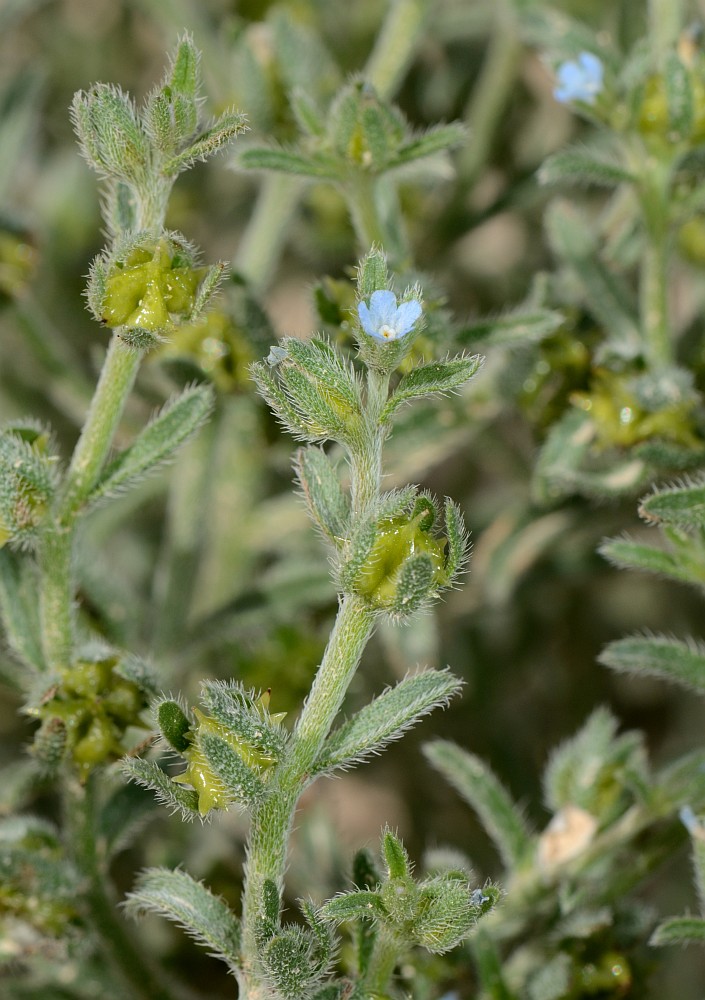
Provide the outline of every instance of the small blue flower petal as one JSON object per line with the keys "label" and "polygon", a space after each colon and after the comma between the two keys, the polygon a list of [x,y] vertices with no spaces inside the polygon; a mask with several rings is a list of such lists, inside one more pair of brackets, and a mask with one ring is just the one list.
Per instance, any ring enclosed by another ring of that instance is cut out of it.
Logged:
{"label": "small blue flower petal", "polygon": [[567,103],[578,100],[588,104],[593,104],[603,85],[604,67],[599,57],[589,52],[581,52],[576,61],[568,61],[560,65],[556,72],[558,86],[553,91],[555,99],[562,103]]}
{"label": "small blue flower petal", "polygon": [[421,304],[416,300],[410,300],[397,307],[397,299],[393,292],[386,290],[377,290],[371,295],[369,306],[362,300],[358,305],[358,314],[363,330],[369,335],[379,340],[386,341],[397,339],[407,334],[412,328],[421,315],[422,309]]}
{"label": "small blue flower petal", "polygon": [[422,311],[421,305],[417,300],[413,299],[401,304],[397,310],[394,324],[396,331],[398,337],[404,335],[410,331],[421,315]]}

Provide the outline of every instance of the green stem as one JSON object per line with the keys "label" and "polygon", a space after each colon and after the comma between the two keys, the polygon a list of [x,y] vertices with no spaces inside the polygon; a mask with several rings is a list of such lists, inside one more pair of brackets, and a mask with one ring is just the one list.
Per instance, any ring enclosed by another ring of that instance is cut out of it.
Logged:
{"label": "green stem", "polygon": [[367,252],[373,245],[389,251],[391,239],[382,222],[381,215],[379,211],[375,177],[359,169],[349,178],[343,189],[359,246],[362,252]]}
{"label": "green stem", "polygon": [[253,813],[248,845],[243,910],[243,974],[244,996],[250,1000],[267,994],[260,991],[257,963],[261,890],[265,880],[271,880],[281,892],[286,864],[287,847],[295,809],[299,798],[310,780],[310,774],[318,754],[332,726],[374,627],[375,615],[359,597],[353,595],[344,597],[322,661],[296,727],[290,752],[271,780],[267,798]]}
{"label": "green stem", "polygon": [[73,544],[74,532],[72,528],[55,522],[43,537],[38,554],[39,564],[41,568],[39,604],[40,608],[41,638],[45,661],[50,669],[54,671],[68,668],[72,660],[74,636]]}
{"label": "green stem", "polygon": [[648,7],[649,34],[653,53],[655,52],[659,60],[670,50],[674,48],[683,26],[683,7],[682,0],[649,0]]}
{"label": "green stem", "polygon": [[387,990],[402,950],[396,942],[381,929],[375,942],[373,951],[365,978],[365,990],[383,993]]}
{"label": "green stem", "polygon": [[124,985],[127,993],[133,1000],[173,1000],[174,994],[164,985],[163,978],[153,967],[130,934],[124,922],[117,913],[115,901],[109,898],[105,889],[107,882],[107,865],[96,840],[96,787],[98,776],[94,773],[83,787],[74,780],[67,783],[64,796],[66,839],[67,850],[76,868],[85,881],[86,890],[82,897],[89,912],[90,925],[97,934],[104,957]]}
{"label": "green stem", "polygon": [[643,175],[641,201],[645,227],[646,244],[642,257],[639,289],[641,325],[645,356],[650,368],[654,369],[672,363],[673,355],[672,332],[669,311],[669,280],[670,246],[668,215],[668,192],[670,171],[664,165],[650,163]]}
{"label": "green stem", "polygon": [[96,482],[109,450],[142,355],[130,348],[114,333],[84,426],[72,458],[54,520],[47,528],[38,553],[40,569],[40,609],[44,655],[48,665],[54,669],[66,668],[71,663],[74,641],[74,604],[73,554],[76,514]]}
{"label": "green stem", "polygon": [[366,419],[362,440],[350,450],[351,477],[352,518],[360,518],[379,493],[381,478],[381,459],[382,445],[387,432],[380,420],[380,414],[388,398],[389,374],[382,374],[369,368],[367,382]]}
{"label": "green stem", "polygon": [[430,0],[396,0],[390,6],[387,16],[377,37],[373,50],[363,71],[363,77],[372,84],[381,99],[387,99],[395,93],[405,74],[413,58],[418,42],[421,37],[430,8]]}
{"label": "green stem", "polygon": [[110,448],[128,396],[133,385],[142,356],[141,352],[127,346],[118,334],[114,333],[106,356],[97,387],[68,471],[60,511],[61,518],[67,523],[71,521],[77,510],[95,485]]}
{"label": "green stem", "polygon": [[285,239],[287,227],[297,208],[303,184],[300,179],[284,175],[272,175],[264,179],[233,264],[233,270],[244,277],[255,289],[262,289],[267,283],[275,267]]}
{"label": "green stem", "polygon": [[522,48],[515,12],[504,2],[498,2],[495,7],[493,31],[479,77],[467,106],[465,116],[470,132],[470,140],[461,153],[458,166],[459,179],[464,191],[471,188],[490,155],[495,135],[503,120],[502,112],[513,89],[519,68]]}

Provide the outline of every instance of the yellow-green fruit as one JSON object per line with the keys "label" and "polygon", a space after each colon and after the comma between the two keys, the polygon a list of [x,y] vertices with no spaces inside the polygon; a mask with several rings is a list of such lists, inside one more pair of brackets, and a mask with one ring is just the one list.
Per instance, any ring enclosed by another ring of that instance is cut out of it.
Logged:
{"label": "yellow-green fruit", "polygon": [[82,777],[85,778],[95,766],[109,760],[119,748],[118,744],[119,734],[114,724],[106,718],[101,716],[95,716],[92,720],[85,736],[78,740],[72,751],[72,755]]}
{"label": "yellow-green fruit", "polygon": [[395,603],[399,573],[403,564],[410,556],[424,554],[430,557],[433,569],[434,582],[440,585],[445,581],[445,539],[437,538],[421,527],[422,521],[428,516],[425,512],[411,519],[401,516],[384,519],[379,523],[377,537],[364,566],[357,578],[355,586],[356,591],[378,607],[390,607]]}
{"label": "yellow-green fruit", "polygon": [[173,316],[187,316],[193,311],[198,287],[206,270],[185,264],[172,245],[162,238],[153,248],[139,247],[130,252],[125,260],[115,265],[107,280],[101,308],[101,319],[111,327],[123,326],[156,332],[166,329],[170,324]]}
{"label": "yellow-green fruit", "polygon": [[[212,770],[203,752],[196,743],[182,754],[189,764],[183,773],[173,778],[174,782],[191,785],[198,793],[198,804],[200,815],[206,815],[212,808],[226,808],[233,801],[233,797]],[[212,718],[204,715],[199,709],[193,709],[198,722],[193,733],[193,740],[197,740],[199,733],[207,733],[218,737],[229,745],[249,767],[264,771],[274,763],[274,758],[252,747],[237,737],[226,727]],[[270,721],[276,724],[283,717],[282,713],[270,716]],[[266,709],[265,697],[268,703],[268,694],[261,699],[263,710]]]}

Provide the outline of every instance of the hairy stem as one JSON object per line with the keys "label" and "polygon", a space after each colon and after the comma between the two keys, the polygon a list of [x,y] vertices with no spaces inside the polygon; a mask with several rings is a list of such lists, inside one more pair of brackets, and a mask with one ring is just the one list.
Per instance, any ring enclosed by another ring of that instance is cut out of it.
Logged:
{"label": "hairy stem", "polygon": [[367,990],[383,993],[388,989],[396,965],[399,959],[400,949],[395,941],[381,930],[375,942],[373,951],[365,978],[365,986]]}
{"label": "hairy stem", "polygon": [[472,137],[460,154],[458,168],[460,184],[464,190],[469,190],[475,183],[491,152],[496,133],[503,121],[503,112],[508,99],[512,93],[519,69],[522,47],[515,10],[503,0],[495,5],[493,31],[479,77],[467,106],[465,117]]}
{"label": "hairy stem", "polygon": [[266,285],[275,267],[283,245],[288,225],[296,210],[303,185],[302,180],[285,175],[273,175],[264,178],[253,210],[233,264],[233,270],[244,277],[254,288],[261,289]]}
{"label": "hairy stem", "polygon": [[641,201],[645,224],[646,245],[643,252],[640,277],[640,315],[645,357],[650,367],[654,369],[671,363],[673,355],[672,332],[669,311],[669,282],[670,244],[668,225],[668,200],[669,170],[661,164],[650,163],[642,179]]}
{"label": "hairy stem", "polygon": [[257,936],[260,908],[260,895],[263,882],[270,879],[281,891],[285,871],[288,841],[297,802],[308,783],[312,767],[338,713],[374,626],[375,615],[358,596],[346,596],[342,601],[336,621],[320,666],[293,736],[293,745],[289,754],[272,778],[267,798],[253,813],[249,842],[243,909],[243,945],[244,977],[249,990],[244,996],[256,998],[258,940]]}
{"label": "hairy stem", "polygon": [[394,94],[402,80],[413,58],[416,48],[421,37],[430,8],[429,0],[394,0],[379,33],[374,47],[363,73],[365,79],[370,82],[382,99],[387,99]]}

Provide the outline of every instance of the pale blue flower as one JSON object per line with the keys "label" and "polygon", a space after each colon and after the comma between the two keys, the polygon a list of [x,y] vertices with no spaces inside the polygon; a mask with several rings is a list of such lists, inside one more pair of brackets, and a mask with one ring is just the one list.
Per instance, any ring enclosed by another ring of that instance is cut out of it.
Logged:
{"label": "pale blue flower", "polygon": [[378,290],[372,293],[369,304],[361,300],[358,306],[358,314],[363,330],[369,335],[381,341],[396,340],[408,334],[421,315],[422,309],[420,302],[414,299],[403,302],[398,306],[395,294],[388,290]]}
{"label": "pale blue flower", "polygon": [[596,55],[585,51],[580,53],[576,61],[568,61],[561,64],[558,68],[556,73],[558,85],[553,92],[556,99],[562,103],[566,103],[578,100],[588,104],[594,104],[596,96],[602,91],[604,68],[602,62]]}

